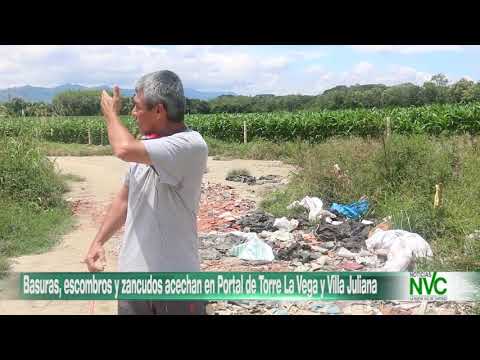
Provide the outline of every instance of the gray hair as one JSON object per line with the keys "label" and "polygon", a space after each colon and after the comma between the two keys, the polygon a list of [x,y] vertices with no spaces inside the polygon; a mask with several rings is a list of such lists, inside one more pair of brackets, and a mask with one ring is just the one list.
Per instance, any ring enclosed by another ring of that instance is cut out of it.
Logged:
{"label": "gray hair", "polygon": [[145,102],[149,110],[159,104],[163,104],[167,112],[168,119],[173,122],[183,122],[185,112],[186,102],[182,83],[180,79],[174,72],[167,70],[155,72],[143,76],[138,80],[135,89],[136,93],[143,91]]}

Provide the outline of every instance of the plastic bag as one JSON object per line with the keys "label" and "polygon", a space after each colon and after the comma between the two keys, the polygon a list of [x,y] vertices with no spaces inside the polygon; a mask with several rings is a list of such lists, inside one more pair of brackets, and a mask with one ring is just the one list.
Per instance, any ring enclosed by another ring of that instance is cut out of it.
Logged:
{"label": "plastic bag", "polygon": [[350,204],[345,205],[341,204],[333,203],[330,209],[332,211],[336,211],[346,217],[352,219],[357,219],[364,215],[368,210],[369,205],[368,200],[364,199]]}
{"label": "plastic bag", "polygon": [[309,221],[314,221],[323,215],[324,215],[323,204],[322,200],[317,197],[310,197],[306,196],[300,201],[295,201],[288,206],[287,205],[287,209],[291,209],[297,207],[303,207],[309,210]]}
{"label": "plastic bag", "polygon": [[274,256],[272,248],[262,240],[258,238],[255,233],[249,233],[245,235],[249,240],[245,243],[236,246],[232,248],[229,252],[230,256],[235,256],[241,259],[246,260],[253,260],[272,261],[274,260]]}
{"label": "plastic bag", "polygon": [[420,258],[433,256],[433,254],[430,246],[420,235],[401,230],[385,230],[377,229],[370,238],[366,240],[366,245],[368,250],[382,249],[387,250],[387,260],[382,270],[387,271],[406,271],[413,265],[416,258]]}
{"label": "plastic bag", "polygon": [[281,217],[283,218],[279,218],[275,219],[273,226],[279,229],[284,231],[289,232],[297,228],[299,224],[298,220],[293,219],[289,221],[286,217]]}

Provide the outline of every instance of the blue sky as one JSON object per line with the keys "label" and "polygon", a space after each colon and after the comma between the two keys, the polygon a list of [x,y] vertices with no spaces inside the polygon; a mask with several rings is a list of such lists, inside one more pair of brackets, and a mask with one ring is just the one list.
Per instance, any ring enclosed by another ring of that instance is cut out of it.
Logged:
{"label": "blue sky", "polygon": [[90,86],[106,84],[132,88],[136,80],[145,73],[163,69],[169,69],[179,74],[185,87],[207,91],[232,91],[239,94],[252,95],[263,93],[270,93],[278,95],[293,94],[318,94],[333,86],[374,83],[382,83],[388,85],[410,82],[420,85],[434,74],[442,72],[453,82],[463,77],[476,81],[480,80],[479,62],[480,58],[480,46],[432,45],[418,45],[314,46],[310,45],[292,46],[241,46],[237,45],[207,46],[99,46],[12,46],[0,45],[0,88],[28,85],[51,87],[67,83],[72,83]]}

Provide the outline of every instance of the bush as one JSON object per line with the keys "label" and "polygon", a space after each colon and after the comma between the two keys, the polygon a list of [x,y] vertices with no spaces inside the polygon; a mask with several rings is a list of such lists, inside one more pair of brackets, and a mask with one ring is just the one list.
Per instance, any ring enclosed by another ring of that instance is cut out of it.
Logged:
{"label": "bush", "polygon": [[54,244],[60,234],[68,228],[71,223],[71,211],[61,196],[67,187],[64,178],[56,173],[54,166],[40,149],[36,140],[26,136],[22,138],[0,138],[0,278],[8,268],[8,257],[20,255],[45,250]]}
{"label": "bush", "polygon": [[56,206],[62,202],[62,194],[65,190],[64,184],[55,171],[54,165],[46,156],[40,148],[38,142],[32,138],[26,136],[22,138],[0,138],[0,195],[21,202],[26,202],[35,204],[40,207],[45,208]]}

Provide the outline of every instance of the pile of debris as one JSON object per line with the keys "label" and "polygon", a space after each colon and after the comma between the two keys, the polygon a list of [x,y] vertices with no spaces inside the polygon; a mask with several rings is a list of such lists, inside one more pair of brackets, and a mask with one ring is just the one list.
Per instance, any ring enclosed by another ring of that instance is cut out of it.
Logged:
{"label": "pile of debris", "polygon": [[299,302],[282,301],[221,301],[209,303],[207,307],[207,313],[214,315],[246,315],[250,314],[263,315],[341,315],[426,315],[461,315],[471,313],[474,306],[474,302],[462,301],[464,302],[442,302],[434,301],[430,302],[392,301],[306,301]]}
{"label": "pile of debris", "polygon": [[219,184],[213,184],[205,183],[202,184],[200,205],[197,220],[198,231],[201,233],[207,233],[213,231],[219,231],[228,232],[238,230],[241,228],[235,223],[237,219],[241,217],[249,211],[255,208],[255,202],[238,198],[238,194],[234,191],[232,187]]}
{"label": "pile of debris", "polygon": [[[239,200],[237,195],[230,186],[206,184],[203,188],[199,216],[199,246],[203,271],[278,271],[282,272],[337,271],[405,271],[414,269],[416,259],[432,256],[430,245],[418,234],[395,229],[390,218],[377,221],[368,219],[369,200],[364,197],[350,204],[333,204],[325,209],[323,201],[315,197],[306,197],[289,205],[287,209],[302,208],[294,218],[276,218],[262,210],[256,209],[253,201]],[[360,302],[336,301],[302,301],[296,302],[274,301],[230,301],[226,302],[209,302],[208,314],[265,314],[276,315],[299,314],[375,314],[379,315],[422,314],[464,314],[469,312],[473,305],[468,302],[433,302],[364,301]],[[226,180],[239,181],[252,185],[260,180],[275,181],[272,177],[258,178],[239,175]],[[480,237],[479,233],[470,236],[465,251],[471,251],[472,244]]]}
{"label": "pile of debris", "polygon": [[202,224],[210,233],[200,236],[200,251],[203,260],[220,260],[226,257],[237,257],[241,260],[261,262],[285,261],[289,263],[289,268],[295,271],[338,271],[338,269],[352,271],[401,271],[412,270],[417,258],[432,256],[431,248],[425,240],[418,235],[401,230],[393,230],[389,218],[378,224],[369,220],[361,220],[368,210],[368,202],[364,197],[355,203],[343,205],[334,203],[329,210],[323,209],[323,203],[320,199],[307,197],[291,204],[289,208],[300,206],[308,210],[309,214],[297,219],[277,218],[259,209],[248,212],[248,206],[240,206],[233,200],[226,200],[223,193],[224,203],[218,203],[206,211],[214,218]]}
{"label": "pile of debris", "polygon": [[249,185],[262,185],[268,183],[281,183],[282,180],[280,176],[276,175],[268,175],[259,177],[258,179],[254,176],[242,174],[239,174],[235,175],[228,175],[225,179],[225,180],[237,182],[246,183]]}

